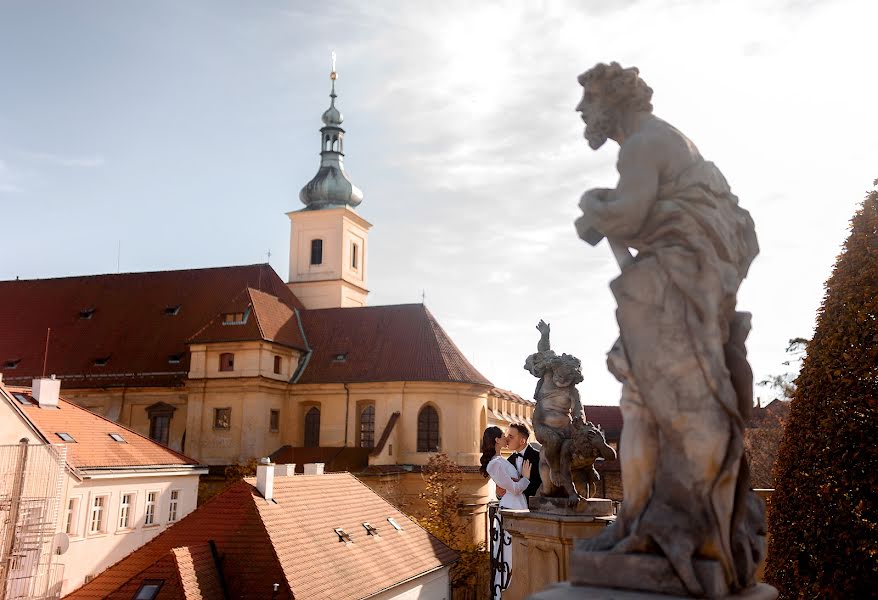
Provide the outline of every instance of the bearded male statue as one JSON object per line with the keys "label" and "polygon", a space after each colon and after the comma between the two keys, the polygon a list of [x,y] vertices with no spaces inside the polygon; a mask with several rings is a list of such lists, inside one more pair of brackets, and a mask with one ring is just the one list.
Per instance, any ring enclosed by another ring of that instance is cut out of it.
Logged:
{"label": "bearded male statue", "polygon": [[[695,145],[679,130],[652,114],[651,91],[635,69],[601,63],[578,77],[584,93],[577,108],[586,124],[585,136],[594,151],[611,138],[620,145],[617,188],[587,190],[580,200],[582,215],[575,224],[580,237],[594,246],[606,236],[622,272],[611,284],[621,336],[608,355],[608,368],[623,384],[621,403],[624,425],[620,447],[624,500],[615,524],[599,536],[579,543],[578,556],[603,552],[663,556],[683,593],[692,596],[732,594],[753,584],[755,572],[764,554],[764,507],[749,487],[748,467],[743,450],[743,429],[752,400],[752,373],[747,362],[744,343],[750,328],[750,314],[736,311],[736,293],[758,251],[753,222],[714,163],[704,160]],[[721,592],[698,565],[699,559],[712,561]],[[573,578],[577,583],[590,583],[582,568]]]}

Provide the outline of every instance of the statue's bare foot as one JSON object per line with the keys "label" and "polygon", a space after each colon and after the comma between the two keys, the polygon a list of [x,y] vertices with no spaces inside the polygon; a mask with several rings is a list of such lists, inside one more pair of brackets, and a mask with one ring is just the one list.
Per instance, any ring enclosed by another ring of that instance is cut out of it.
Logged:
{"label": "statue's bare foot", "polygon": [[574,492],[574,493],[569,495],[568,498],[568,505],[571,507],[575,506],[582,498],[578,494]]}

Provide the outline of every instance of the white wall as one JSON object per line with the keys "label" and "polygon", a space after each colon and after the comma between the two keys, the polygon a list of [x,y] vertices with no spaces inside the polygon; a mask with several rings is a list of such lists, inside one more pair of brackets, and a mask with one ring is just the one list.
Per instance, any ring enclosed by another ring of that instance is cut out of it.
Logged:
{"label": "white wall", "polygon": [[370,598],[376,600],[450,600],[449,586],[450,582],[449,575],[450,567],[445,567],[394,587]]}
{"label": "white wall", "polygon": [[[59,508],[58,531],[66,531],[68,507],[70,499],[78,499],[75,525],[72,532],[68,551],[57,558],[57,563],[64,565],[64,580],[62,586],[62,596],[67,594],[84,584],[86,575],[96,575],[149,541],[168,527],[171,490],[179,490],[176,522],[196,508],[199,476],[195,475],[165,475],[155,477],[123,477],[108,479],[94,479],[79,481],[70,474],[67,479],[66,495]],[[89,533],[89,522],[94,499],[99,496],[105,497],[104,514],[105,531],[98,533]],[[123,530],[119,528],[121,498],[127,492],[135,495],[131,513],[131,528]],[[158,492],[154,525],[145,525],[146,501],[148,492]]]}

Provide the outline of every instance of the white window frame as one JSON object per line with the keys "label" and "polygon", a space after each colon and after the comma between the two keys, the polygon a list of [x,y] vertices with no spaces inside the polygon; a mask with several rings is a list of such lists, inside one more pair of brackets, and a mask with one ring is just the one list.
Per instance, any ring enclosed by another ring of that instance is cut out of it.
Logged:
{"label": "white window frame", "polygon": [[[82,496],[79,495],[68,498],[67,506],[65,514],[65,533],[72,537],[79,537],[81,505]],[[71,502],[74,505],[71,507]]]}
{"label": "white window frame", "polygon": [[[160,497],[160,490],[151,490],[146,492],[145,501],[144,526],[146,527],[158,525],[156,518],[158,514],[158,508]],[[154,494],[154,500],[150,502],[150,496]]]}
{"label": "white window frame", "polygon": [[169,494],[168,515],[168,523],[176,522],[179,518],[179,503],[182,489],[172,489]]}
{"label": "white window frame", "polygon": [[[87,531],[90,536],[102,535],[107,533],[107,520],[108,512],[111,496],[108,492],[101,494],[96,494],[92,496],[89,506],[87,526]],[[97,523],[98,527],[95,529],[95,519],[96,513],[99,517]],[[100,510],[96,511],[99,506]]]}
{"label": "white window frame", "polygon": [[[135,519],[137,493],[133,491],[123,492],[120,496],[118,519],[117,524],[119,530],[126,531],[134,529]],[[130,497],[130,501],[126,506],[125,499]],[[123,515],[126,517],[124,523],[122,519]]]}

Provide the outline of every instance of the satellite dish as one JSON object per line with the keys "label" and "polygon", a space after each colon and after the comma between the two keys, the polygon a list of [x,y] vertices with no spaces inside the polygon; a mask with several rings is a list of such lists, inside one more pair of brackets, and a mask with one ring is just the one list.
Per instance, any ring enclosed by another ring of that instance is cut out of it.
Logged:
{"label": "satellite dish", "polygon": [[58,555],[63,555],[68,549],[70,544],[70,540],[68,534],[64,532],[59,532],[54,535],[53,541],[53,546],[54,552]]}

